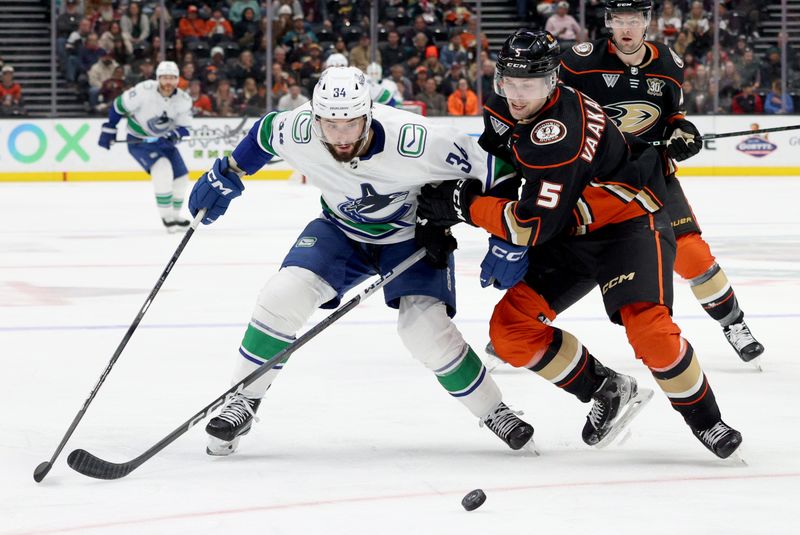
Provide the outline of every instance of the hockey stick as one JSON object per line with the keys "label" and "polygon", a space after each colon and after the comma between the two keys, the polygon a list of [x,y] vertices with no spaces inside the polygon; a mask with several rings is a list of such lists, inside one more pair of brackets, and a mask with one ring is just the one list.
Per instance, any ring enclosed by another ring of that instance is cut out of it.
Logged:
{"label": "hockey stick", "polygon": [[205,215],[207,209],[201,209],[196,216],[165,268],[156,284],[151,291],[114,353],[110,361],[98,381],[74,419],[49,461],[42,462],[35,469],[33,475],[34,479],[37,483],[42,481],[48,473],[67,442],[84,415],[87,409],[138,326],[147,310],[169,274],[189,240]]}
{"label": "hockey stick", "polygon": [[[800,125],[791,125],[789,126],[776,127],[753,130],[747,130],[716,134],[706,134],[696,138],[702,141],[730,137],[750,135],[784,131],[800,129]],[[669,140],[662,140],[650,142],[651,146],[666,146]]]}
{"label": "hockey stick", "polygon": [[115,463],[103,460],[82,449],[73,450],[68,457],[69,466],[83,475],[100,479],[118,479],[127,475],[188,431],[212,412],[221,406],[233,395],[241,391],[269,371],[282,360],[292,354],[371,295],[401,274],[425,256],[425,248],[418,250],[394,268],[298,338],[292,343],[264,363],[256,370],[244,378],[210,403],[141,455],[127,462]]}
{"label": "hockey stick", "polygon": [[[179,142],[188,141],[215,141],[224,139],[238,135],[249,117],[243,117],[238,125],[227,134],[226,135],[211,137],[204,137],[188,136],[180,139]],[[146,143],[154,143],[163,138],[156,136],[149,137],[134,139],[113,140],[113,144],[125,144],[134,145]]]}

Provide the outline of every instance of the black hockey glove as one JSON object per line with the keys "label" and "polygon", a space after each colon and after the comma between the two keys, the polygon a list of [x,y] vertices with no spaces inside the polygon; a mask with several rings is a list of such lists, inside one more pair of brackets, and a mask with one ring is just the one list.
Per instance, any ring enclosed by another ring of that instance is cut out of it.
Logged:
{"label": "black hockey glove", "polygon": [[703,143],[700,139],[701,135],[693,123],[684,119],[680,119],[673,122],[674,129],[667,143],[667,153],[670,157],[679,162],[687,159],[695,155],[702,149]]}
{"label": "black hockey glove", "polygon": [[457,249],[457,240],[452,234],[449,227],[436,226],[430,223],[426,220],[418,217],[415,230],[415,239],[417,244],[426,249],[425,261],[432,267],[436,269],[444,269],[448,267],[450,255]]}
{"label": "black hockey glove", "polygon": [[417,216],[428,223],[444,227],[448,227],[463,221],[473,225],[468,211],[474,198],[482,192],[482,186],[480,181],[473,179],[462,179],[457,181],[447,181],[437,186],[430,184],[424,185],[418,198]]}

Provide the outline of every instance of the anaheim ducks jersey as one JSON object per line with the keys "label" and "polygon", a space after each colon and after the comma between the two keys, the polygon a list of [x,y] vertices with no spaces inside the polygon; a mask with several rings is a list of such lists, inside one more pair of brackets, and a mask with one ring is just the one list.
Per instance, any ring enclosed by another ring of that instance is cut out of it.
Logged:
{"label": "anaheim ducks jersey", "polygon": [[192,101],[190,96],[185,92],[177,88],[170,97],[165,97],[158,92],[158,82],[153,80],[145,80],[124,92],[113,101],[116,112],[127,117],[127,131],[134,136],[142,138],[151,137],[160,137],[179,127],[190,127],[192,117]]}
{"label": "anaheim ducks jersey", "polygon": [[281,157],[293,168],[307,177],[307,182],[321,189],[322,214],[349,237],[359,242],[388,244],[413,239],[417,200],[422,185],[429,183],[468,177],[481,180],[487,189],[515,175],[514,168],[482,150],[475,139],[451,127],[433,126],[425,117],[379,104],[374,104],[372,121],[373,139],[366,154],[344,163],[335,160],[314,132],[311,105],[307,103],[291,111],[269,113],[256,123],[232,154],[239,168],[249,174],[254,173],[274,157]]}
{"label": "anaheim ducks jersey", "polygon": [[[560,75],[562,82],[584,93],[602,105],[606,113],[622,131],[636,135],[647,141],[665,140],[672,132],[671,122],[684,118],[685,112],[682,89],[683,77],[683,61],[673,50],[661,43],[645,42],[646,52],[642,63],[637,66],[626,66],[616,54],[616,48],[609,39],[579,43],[562,53]],[[673,166],[662,149],[666,172],[670,172]]]}
{"label": "anaheim ducks jersey", "polygon": [[633,136],[624,135],[605,114],[597,102],[566,86],[559,85],[543,108],[531,119],[514,124],[503,98],[489,98],[484,115],[489,126],[480,139],[481,146],[497,155],[510,153],[524,181],[518,201],[491,196],[478,197],[471,206],[470,212],[473,222],[494,234],[518,245],[534,246],[566,232],[575,235],[585,234],[607,225],[657,211],[663,206],[664,188],[657,152],[646,143]]}

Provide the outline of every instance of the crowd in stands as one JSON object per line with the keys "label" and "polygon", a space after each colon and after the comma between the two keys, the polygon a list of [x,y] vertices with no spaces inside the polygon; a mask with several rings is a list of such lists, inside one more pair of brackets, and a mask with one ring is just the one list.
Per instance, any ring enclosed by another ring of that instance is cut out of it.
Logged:
{"label": "crowd in stands", "polygon": [[[164,34],[166,58],[177,62],[181,73],[179,86],[191,94],[197,116],[261,115],[266,109],[268,92],[276,109],[289,109],[306,103],[330,53],[344,54],[351,64],[365,71],[372,60],[372,46],[384,77],[397,86],[397,100],[418,105],[428,115],[480,115],[479,88],[484,99],[491,93],[495,64],[485,35],[477,35],[475,13],[460,0],[384,0],[379,3],[378,43],[372,43],[369,30],[369,0],[272,0],[273,20],[267,21],[265,0],[170,0],[163,15],[157,0],[65,0],[56,23],[58,64],[68,84],[86,97],[88,111],[103,115],[114,98],[127,88],[154,76]],[[646,38],[670,45],[685,61],[684,94],[689,113],[793,113],[792,96],[780,94],[781,56],[777,44],[761,57],[752,50],[763,14],[756,0],[727,0],[719,8],[721,54],[719,72],[714,72],[712,59],[713,19],[709,10],[714,1],[658,0]],[[531,27],[546,28],[566,46],[604,35],[602,1],[587,0],[586,29],[576,22],[577,2],[516,0],[517,16]],[[19,85],[13,83],[13,70],[2,69],[2,112],[20,102]],[[800,91],[800,55],[791,50],[789,91]],[[274,57],[265,62],[266,30],[271,23]],[[719,109],[713,110],[712,92],[719,91]],[[267,69],[272,73],[272,87],[266,87]]]}

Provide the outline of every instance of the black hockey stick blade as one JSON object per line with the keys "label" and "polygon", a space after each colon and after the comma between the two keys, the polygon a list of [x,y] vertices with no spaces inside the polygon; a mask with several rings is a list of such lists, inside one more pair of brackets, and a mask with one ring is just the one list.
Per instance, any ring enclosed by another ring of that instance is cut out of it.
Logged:
{"label": "black hockey stick blade", "polygon": [[67,460],[69,466],[81,474],[98,479],[112,480],[124,477],[169,445],[222,405],[233,395],[239,392],[265,374],[281,361],[296,351],[359,304],[426,256],[426,250],[421,248],[369,286],[299,337],[292,343],[265,362],[254,371],[183,423],[161,440],[139,456],[125,463],[115,463],[104,460],[82,449],[72,450]]}
{"label": "black hockey stick blade", "polygon": [[134,462],[122,463],[114,463],[103,460],[82,449],[75,449],[69,455],[67,461],[69,466],[75,470],[85,475],[99,479],[112,480],[122,478],[140,465]]}
{"label": "black hockey stick blade", "polygon": [[37,466],[34,471],[33,477],[35,482],[39,483],[44,479],[51,469],[53,465],[50,461],[44,461]]}

